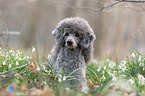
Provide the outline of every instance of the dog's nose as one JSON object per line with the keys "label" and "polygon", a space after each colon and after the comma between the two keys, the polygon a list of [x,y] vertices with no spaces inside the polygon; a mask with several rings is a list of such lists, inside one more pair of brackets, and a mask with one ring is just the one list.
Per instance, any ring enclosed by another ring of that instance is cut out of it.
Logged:
{"label": "dog's nose", "polygon": [[67,41],[68,46],[69,45],[72,45],[73,43],[73,42],[69,40],[70,41]]}

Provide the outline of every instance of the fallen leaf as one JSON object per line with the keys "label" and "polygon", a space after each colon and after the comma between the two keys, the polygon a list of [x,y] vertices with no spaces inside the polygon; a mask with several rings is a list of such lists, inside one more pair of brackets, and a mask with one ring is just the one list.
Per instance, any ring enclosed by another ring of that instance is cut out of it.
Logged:
{"label": "fallen leaf", "polygon": [[52,92],[51,88],[47,85],[45,85],[43,89],[44,90],[38,89],[37,89],[31,92],[31,95],[34,96],[54,96],[54,94]]}
{"label": "fallen leaf", "polygon": [[7,90],[3,88],[1,89],[0,90],[0,96],[13,96],[15,95],[11,94],[7,91],[5,91]]}
{"label": "fallen leaf", "polygon": [[0,75],[1,78],[5,78],[7,76],[5,75]]}
{"label": "fallen leaf", "polygon": [[89,85],[91,88],[95,88],[95,86],[91,80],[89,78]]}
{"label": "fallen leaf", "polygon": [[45,85],[43,89],[44,93],[44,96],[54,96],[54,94],[52,92],[51,88],[47,85]]}
{"label": "fallen leaf", "polygon": [[24,85],[20,88],[21,92],[25,92],[27,89],[26,85]]}
{"label": "fallen leaf", "polygon": [[28,67],[30,71],[35,73],[36,75],[40,69],[37,63],[33,61],[30,61],[29,65],[28,66]]}
{"label": "fallen leaf", "polygon": [[142,90],[142,94],[145,95],[145,92],[143,91]]}
{"label": "fallen leaf", "polygon": [[31,92],[31,95],[34,96],[43,96],[44,93],[43,90],[39,89],[35,89],[37,90]]}
{"label": "fallen leaf", "polygon": [[82,89],[82,82],[80,82],[79,91],[83,90]]}

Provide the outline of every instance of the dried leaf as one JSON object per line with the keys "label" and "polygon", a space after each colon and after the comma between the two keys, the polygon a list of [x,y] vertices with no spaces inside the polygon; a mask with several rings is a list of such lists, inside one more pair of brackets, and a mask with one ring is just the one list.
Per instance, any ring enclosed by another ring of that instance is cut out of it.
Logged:
{"label": "dried leaf", "polygon": [[91,80],[89,78],[89,85],[91,88],[95,88],[95,86]]}
{"label": "dried leaf", "polygon": [[54,94],[52,92],[51,88],[47,85],[45,85],[43,89],[44,90],[39,89],[32,91],[31,94],[33,96],[33,95],[36,96],[54,96]]}
{"label": "dried leaf", "polygon": [[31,95],[34,96],[43,96],[44,93],[43,90],[38,89],[36,90],[31,92]]}
{"label": "dried leaf", "polygon": [[47,85],[45,85],[43,89],[44,93],[44,96],[54,96],[54,94],[52,92],[51,88]]}
{"label": "dried leaf", "polygon": [[27,89],[26,85],[23,85],[20,90],[22,91],[20,92],[25,92]]}
{"label": "dried leaf", "polygon": [[30,61],[28,68],[30,69],[30,71],[35,73],[36,75],[40,69],[37,63],[33,61]]}
{"label": "dried leaf", "polygon": [[5,78],[7,76],[5,75],[0,75],[1,78]]}
{"label": "dried leaf", "polygon": [[0,90],[0,96],[13,96],[15,95],[11,94],[7,91],[5,91],[7,90],[3,88],[1,89]]}
{"label": "dried leaf", "polygon": [[82,82],[80,82],[79,91],[83,90],[82,89]]}
{"label": "dried leaf", "polygon": [[145,92],[143,91],[142,90],[142,94],[145,95]]}

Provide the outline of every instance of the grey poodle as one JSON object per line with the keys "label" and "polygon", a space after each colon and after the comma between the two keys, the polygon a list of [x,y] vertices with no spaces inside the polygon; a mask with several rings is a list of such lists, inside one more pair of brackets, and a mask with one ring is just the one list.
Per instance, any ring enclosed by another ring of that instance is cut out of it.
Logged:
{"label": "grey poodle", "polygon": [[78,17],[73,17],[75,18],[67,18],[59,22],[57,27],[56,28],[52,33],[55,38],[56,42],[56,44],[51,52],[52,53],[52,57],[51,61],[54,68],[57,72],[61,67],[63,69],[63,73],[67,76],[67,75],[71,74],[72,77],[71,78],[67,78],[67,87],[72,88],[79,88],[81,84],[82,91],[83,91],[87,90],[86,79],[86,70],[87,66],[90,62],[93,57],[93,42],[95,39],[96,38],[92,29],[86,20],[83,19]]}

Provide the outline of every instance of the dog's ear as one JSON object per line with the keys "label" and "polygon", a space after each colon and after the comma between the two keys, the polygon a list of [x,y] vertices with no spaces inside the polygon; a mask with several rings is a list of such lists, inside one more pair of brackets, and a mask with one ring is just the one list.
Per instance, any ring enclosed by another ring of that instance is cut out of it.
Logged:
{"label": "dog's ear", "polygon": [[80,43],[81,47],[83,47],[85,49],[89,47],[90,43],[94,41],[96,38],[95,34],[87,33],[83,36],[83,37]]}
{"label": "dog's ear", "polygon": [[56,30],[52,31],[52,35],[55,37],[57,45],[58,44],[63,45],[64,44],[64,40],[63,35],[62,28],[58,29],[54,29]]}

